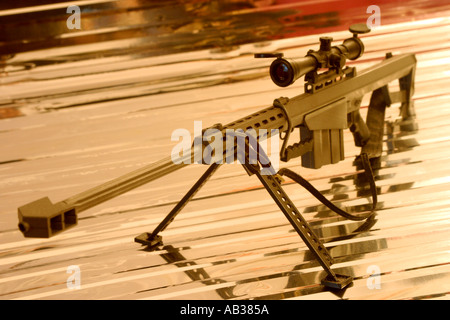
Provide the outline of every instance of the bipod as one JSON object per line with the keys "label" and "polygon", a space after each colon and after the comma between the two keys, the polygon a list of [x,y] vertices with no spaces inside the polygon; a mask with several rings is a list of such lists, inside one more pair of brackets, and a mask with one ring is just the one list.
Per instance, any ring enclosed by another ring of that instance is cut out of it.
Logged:
{"label": "bipod", "polygon": [[[257,150],[259,164],[249,164],[248,153],[245,155],[247,159],[238,158],[246,171],[250,175],[256,174],[259,180],[304,242],[317,259],[319,263],[328,274],[326,278],[322,280],[322,284],[328,287],[336,289],[342,289],[352,282],[352,277],[343,275],[336,274],[330,267],[334,262],[332,257],[320,239],[315,234],[308,223],[304,218],[285,192],[280,183],[281,179],[273,168],[264,151],[254,137],[247,135],[249,139]],[[159,233],[168,227],[168,226],[208,180],[214,174],[221,164],[215,163],[209,165],[207,170],[155,229],[152,233],[143,233],[135,238],[136,242],[147,245],[149,250],[155,250],[163,244],[162,239]],[[246,146],[250,149],[250,145],[247,141]],[[263,167],[261,171],[260,165]]]}

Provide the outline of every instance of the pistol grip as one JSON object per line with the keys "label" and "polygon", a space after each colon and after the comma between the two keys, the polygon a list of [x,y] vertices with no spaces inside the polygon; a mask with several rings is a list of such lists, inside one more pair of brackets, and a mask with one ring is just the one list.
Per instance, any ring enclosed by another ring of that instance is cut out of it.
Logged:
{"label": "pistol grip", "polygon": [[355,146],[361,147],[365,145],[369,139],[370,137],[370,133],[369,129],[366,124],[362,118],[360,113],[358,109],[356,111],[349,113],[348,116],[349,128],[352,133],[354,138]]}

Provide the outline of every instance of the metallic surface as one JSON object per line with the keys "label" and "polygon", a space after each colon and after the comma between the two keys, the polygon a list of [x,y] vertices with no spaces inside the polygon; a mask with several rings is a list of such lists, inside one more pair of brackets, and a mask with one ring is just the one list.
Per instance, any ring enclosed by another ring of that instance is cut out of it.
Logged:
{"label": "metallic surface", "polygon": [[[325,273],[255,177],[248,177],[239,165],[223,165],[170,226],[162,232],[165,245],[161,251],[148,252],[133,240],[138,233],[151,232],[204,171],[204,166],[192,165],[90,209],[79,216],[79,226],[51,239],[24,239],[17,229],[17,206],[48,195],[57,201],[168,156],[176,141],[170,141],[173,130],[183,127],[192,133],[195,121],[203,120],[203,127],[229,122],[270,105],[275,98],[299,94],[303,89],[297,84],[281,90],[272,83],[267,72],[270,61],[252,58],[254,52],[283,51],[286,56],[302,57],[317,39],[317,35],[240,46],[229,52],[200,51],[150,57],[129,54],[93,57],[92,52],[101,52],[108,45],[99,43],[96,47],[73,46],[19,54],[6,62],[1,79],[1,107],[24,116],[0,120],[0,299],[448,299],[450,290],[450,215],[449,120],[450,50],[449,44],[450,20],[445,12],[439,17],[383,26],[364,36],[365,55],[353,65],[361,71],[383,59],[386,52],[416,54],[418,60],[414,99],[417,119],[407,123],[401,121],[397,103],[388,108],[385,141],[379,169],[375,171],[379,204],[376,217],[366,222],[348,221],[328,210],[292,181],[286,180],[282,186],[336,261],[333,271],[354,276],[354,285],[340,292],[332,291],[319,284]],[[344,134],[346,160],[317,170],[303,168],[294,160],[286,166],[302,174],[329,199],[353,213],[370,209],[369,196],[360,187],[364,179],[352,162],[360,149],[353,146],[352,134],[347,129]],[[80,288],[72,288],[71,266],[79,266]],[[329,34],[339,43],[349,35],[346,31]],[[365,115],[369,96],[362,100],[361,114]],[[43,58],[64,63],[41,64]]]}

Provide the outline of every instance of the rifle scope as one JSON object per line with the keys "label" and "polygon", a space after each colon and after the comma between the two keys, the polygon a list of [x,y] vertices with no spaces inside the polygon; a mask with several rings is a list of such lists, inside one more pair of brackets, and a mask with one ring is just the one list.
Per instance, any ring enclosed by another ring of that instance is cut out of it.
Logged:
{"label": "rifle scope", "polygon": [[265,58],[274,57],[278,59],[273,61],[270,67],[270,75],[273,82],[280,87],[286,87],[292,84],[298,79],[309,72],[316,71],[323,68],[333,68],[339,70],[345,66],[346,59],[353,60],[358,59],[364,53],[364,46],[362,42],[358,37],[358,34],[366,33],[371,30],[364,24],[350,26],[350,31],[353,32],[353,37],[344,40],[342,44],[331,47],[332,37],[320,37],[320,49],[317,51],[310,50],[305,57],[298,59],[289,59],[283,58],[283,53],[269,53],[255,54],[255,58]]}

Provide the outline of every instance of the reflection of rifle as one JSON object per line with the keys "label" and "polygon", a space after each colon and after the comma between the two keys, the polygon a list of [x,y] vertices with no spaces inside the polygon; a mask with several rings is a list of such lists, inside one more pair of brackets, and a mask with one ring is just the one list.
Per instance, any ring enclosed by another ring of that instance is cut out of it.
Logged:
{"label": "reflection of rifle", "polygon": [[[285,175],[302,185],[333,210],[349,219],[364,220],[374,212],[357,215],[350,214],[334,206],[305,180],[297,174],[287,169],[280,169],[277,174],[271,165],[261,162],[262,158],[267,159],[258,142],[272,134],[271,129],[277,129],[284,134],[280,155],[281,160],[286,161],[296,157],[302,157],[302,166],[309,168],[319,168],[324,165],[338,162],[344,159],[343,144],[343,129],[350,128],[357,146],[362,147],[360,158],[370,182],[374,210],[376,203],[376,191],[369,160],[381,156],[385,108],[394,102],[401,102],[401,114],[404,119],[413,116],[412,95],[416,60],[414,54],[405,54],[394,57],[388,53],[385,60],[357,75],[354,67],[345,67],[346,59],[355,60],[363,54],[364,46],[357,34],[369,32],[366,25],[356,25],[349,28],[353,35],[338,46],[331,46],[331,37],[321,37],[319,51],[311,51],[301,60],[284,59],[282,54],[256,54],[256,58],[276,57],[270,68],[271,79],[279,86],[288,86],[305,74],[305,93],[289,99],[283,97],[275,100],[272,106],[226,125],[217,125],[213,128],[222,134],[226,146],[223,158],[211,164],[203,175],[152,233],[143,233],[134,240],[155,249],[163,242],[158,234],[166,228],[180,211],[227,158],[231,147],[235,154],[238,147],[234,136],[230,145],[226,136],[229,130],[264,130],[267,134],[254,137],[247,134],[244,155],[238,158],[249,175],[256,174],[286,217],[328,274],[323,283],[332,287],[342,288],[351,282],[351,277],[336,275],[330,267],[333,261],[328,251],[281,187],[280,176]],[[78,213],[139,186],[164,176],[198,160],[195,155],[198,150],[194,148],[190,153],[179,158],[176,164],[172,156],[54,204],[46,197],[18,208],[20,229],[26,237],[49,237],[76,224]],[[361,117],[359,110],[363,96],[372,91],[366,124]],[[297,127],[300,132],[300,142],[287,146],[290,134]],[[212,136],[200,138],[201,154],[212,146],[204,141],[212,141]],[[389,92],[388,83],[399,79],[400,91],[393,93]],[[251,150],[258,153],[260,163],[247,161]],[[320,74],[319,69],[329,69]],[[266,170],[263,174],[260,165]]]}
{"label": "reflection of rifle", "polygon": [[[164,246],[164,248],[167,252],[161,254],[161,257],[169,263],[173,264],[179,268],[182,268],[184,273],[193,281],[199,281],[206,285],[216,285],[221,283],[226,284],[227,282],[219,278],[214,278],[209,275],[205,269],[197,265],[197,263],[193,260],[188,260],[181,252],[170,245]],[[226,300],[230,299],[235,297],[233,293],[233,288],[230,284],[229,286],[224,285],[224,287],[219,286],[216,290],[220,297]],[[188,268],[193,266],[196,268]]]}

